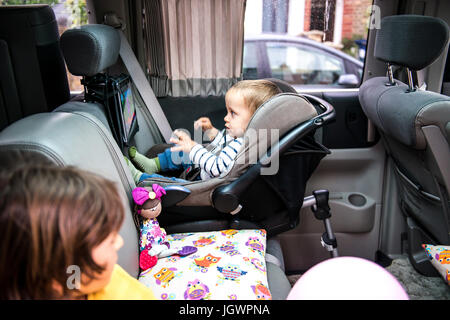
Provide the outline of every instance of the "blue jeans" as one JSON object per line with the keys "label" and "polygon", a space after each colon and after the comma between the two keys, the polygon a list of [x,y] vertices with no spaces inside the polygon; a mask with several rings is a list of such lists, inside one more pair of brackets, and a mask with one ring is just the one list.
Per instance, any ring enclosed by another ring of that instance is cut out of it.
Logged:
{"label": "blue jeans", "polygon": [[[164,172],[178,170],[184,170],[191,166],[191,162],[189,158],[189,155],[181,151],[179,152],[172,152],[169,147],[162,153],[158,154],[158,160],[159,158],[161,172]],[[138,181],[141,181],[150,178],[160,178],[169,179],[173,181],[179,182],[183,183],[188,181],[186,180],[173,177],[168,177],[157,174],[151,174],[143,173]]]}
{"label": "blue jeans", "polygon": [[158,158],[160,163],[161,172],[171,171],[178,170],[184,170],[188,168],[192,163],[189,158],[189,154],[182,152],[183,151],[177,152],[172,152],[169,147],[162,153],[158,154]]}

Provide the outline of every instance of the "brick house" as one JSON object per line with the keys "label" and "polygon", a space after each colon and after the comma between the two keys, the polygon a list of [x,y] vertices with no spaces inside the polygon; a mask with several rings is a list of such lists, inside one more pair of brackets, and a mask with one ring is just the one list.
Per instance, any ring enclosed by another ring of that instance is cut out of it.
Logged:
{"label": "brick house", "polygon": [[[344,38],[351,38],[357,35],[364,36],[367,32],[367,27],[369,11],[373,0],[262,0],[247,0],[247,10],[249,13],[245,19],[246,26],[245,30],[249,33],[273,32],[280,33],[285,33],[293,35],[299,35],[307,33],[313,30],[325,30],[326,35],[325,40],[336,44],[340,44]],[[324,19],[326,9],[329,12],[328,19]]]}
{"label": "brick house", "polygon": [[[327,41],[339,42],[345,38],[351,38],[356,35],[365,35],[367,32],[367,21],[369,13],[369,8],[372,4],[372,0],[329,0],[330,10],[330,20],[333,20],[333,34],[330,33],[327,37]],[[304,32],[320,28],[323,24],[323,19],[316,16],[324,13],[326,0],[305,0],[304,21]],[[314,28],[314,26],[318,26],[319,28]],[[337,35],[336,31],[340,31]],[[314,8],[316,9],[314,13]]]}

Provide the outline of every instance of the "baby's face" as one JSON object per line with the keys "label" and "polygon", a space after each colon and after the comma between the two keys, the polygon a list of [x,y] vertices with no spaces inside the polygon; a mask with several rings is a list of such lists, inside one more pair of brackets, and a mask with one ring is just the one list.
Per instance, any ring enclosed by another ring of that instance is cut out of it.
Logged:
{"label": "baby's face", "polygon": [[225,127],[229,135],[235,138],[242,137],[244,133],[253,114],[249,109],[244,99],[241,94],[237,93],[231,93],[226,95],[226,104],[227,114],[224,119],[225,123]]}

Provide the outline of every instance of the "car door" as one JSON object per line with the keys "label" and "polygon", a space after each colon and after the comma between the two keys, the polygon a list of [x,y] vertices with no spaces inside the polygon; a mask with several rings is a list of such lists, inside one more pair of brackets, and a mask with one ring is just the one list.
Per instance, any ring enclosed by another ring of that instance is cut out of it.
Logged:
{"label": "car door", "polygon": [[[382,213],[385,172],[385,152],[379,137],[372,133],[368,121],[361,108],[358,97],[358,89],[323,89],[319,91],[309,92],[305,90],[298,92],[315,95],[332,104],[336,111],[336,120],[328,125],[320,132],[316,133],[316,137],[325,146],[330,149],[331,153],[323,159],[309,180],[307,186],[305,195],[311,195],[314,190],[327,189],[330,193],[331,223],[338,242],[338,250],[340,255],[347,255],[360,257],[375,261],[377,256]],[[316,220],[310,208],[303,208],[300,213],[301,219],[298,227],[279,236],[281,240],[287,269],[291,272],[303,272],[315,264],[329,257],[329,253],[321,246],[320,237],[325,230],[322,221]]]}

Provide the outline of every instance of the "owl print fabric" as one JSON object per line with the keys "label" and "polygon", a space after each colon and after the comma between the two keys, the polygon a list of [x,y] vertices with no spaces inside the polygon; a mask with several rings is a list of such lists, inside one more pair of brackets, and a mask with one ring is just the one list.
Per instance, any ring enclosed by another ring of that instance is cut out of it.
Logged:
{"label": "owl print fabric", "polygon": [[436,245],[426,244],[422,244],[422,246],[425,250],[432,264],[440,274],[446,283],[450,286],[450,246]]}
{"label": "owl print fabric", "polygon": [[175,256],[159,259],[155,266],[141,272],[139,281],[152,289],[156,297],[165,300],[271,300],[271,294],[268,287],[265,258],[266,240],[266,230],[225,230],[214,232],[168,234],[167,239],[171,246],[195,246],[198,250],[195,254],[183,257]]}

